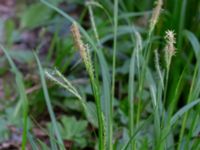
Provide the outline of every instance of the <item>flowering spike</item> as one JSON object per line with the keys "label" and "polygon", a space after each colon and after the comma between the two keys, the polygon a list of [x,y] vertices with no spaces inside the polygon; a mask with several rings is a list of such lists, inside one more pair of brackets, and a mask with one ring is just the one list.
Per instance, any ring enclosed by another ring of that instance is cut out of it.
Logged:
{"label": "flowering spike", "polygon": [[174,31],[170,30],[167,30],[166,33],[165,37],[164,37],[166,41],[165,54],[165,56],[167,67],[168,70],[171,62],[172,55],[173,56],[175,55],[175,51],[176,49],[174,45],[176,42],[175,34]]}
{"label": "flowering spike", "polygon": [[153,10],[152,16],[150,22],[150,31],[153,31],[155,27],[155,26],[158,21],[162,7],[163,3],[163,0],[159,0],[156,2],[156,6]]}
{"label": "flowering spike", "polygon": [[89,48],[88,45],[85,45],[82,40],[81,37],[81,36],[80,32],[76,23],[74,22],[71,27],[71,31],[75,42],[75,46],[78,48],[82,59],[85,64],[85,66],[87,70],[88,71],[90,76],[93,77],[93,69],[91,57],[89,52]]}

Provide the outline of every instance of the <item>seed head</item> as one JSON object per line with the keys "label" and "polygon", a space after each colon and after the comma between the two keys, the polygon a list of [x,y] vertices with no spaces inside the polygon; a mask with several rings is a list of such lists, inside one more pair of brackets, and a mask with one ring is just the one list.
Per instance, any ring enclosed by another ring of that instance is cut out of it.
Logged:
{"label": "seed head", "polygon": [[174,45],[176,42],[175,35],[174,31],[170,30],[167,30],[166,33],[165,37],[164,37],[166,41],[165,54],[166,64],[167,62],[167,66],[168,70],[171,62],[172,55],[173,56],[175,55],[175,51],[176,49]]}
{"label": "seed head", "polygon": [[85,64],[85,66],[90,75],[93,75],[93,67],[90,54],[89,51],[89,46],[84,44],[81,38],[81,36],[80,32],[76,23],[74,22],[71,27],[71,31],[74,39],[75,45],[79,50],[80,54],[80,55],[82,59]]}
{"label": "seed head", "polygon": [[156,5],[156,6],[153,10],[152,16],[150,22],[150,30],[153,31],[153,28],[154,30],[156,24],[158,21],[162,7],[163,3],[163,0],[157,0]]}
{"label": "seed head", "polygon": [[174,31],[171,30],[167,30],[166,32],[165,39],[167,43],[167,45],[165,46],[167,46],[166,50],[167,50],[170,56],[176,55],[175,54],[176,47],[175,49],[174,45],[176,42],[175,35]]}
{"label": "seed head", "polygon": [[84,44],[83,43],[82,38],[81,40],[81,35],[78,28],[77,24],[74,22],[71,27],[71,30],[75,44],[75,45],[77,48],[78,50],[79,48],[80,54],[82,59],[84,60],[86,53],[86,48]]}

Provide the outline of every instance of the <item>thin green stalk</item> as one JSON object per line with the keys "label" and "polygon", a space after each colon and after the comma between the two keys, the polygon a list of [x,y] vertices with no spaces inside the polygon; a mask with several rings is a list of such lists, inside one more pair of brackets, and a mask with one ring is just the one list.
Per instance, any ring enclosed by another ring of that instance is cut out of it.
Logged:
{"label": "thin green stalk", "polygon": [[[113,56],[112,61],[113,59],[112,70],[112,89],[110,105],[110,118],[114,117],[113,116],[113,105],[115,94],[115,83],[116,69],[115,71],[116,67],[116,56],[117,42],[117,38],[118,22],[118,0],[115,0],[114,3],[114,32],[113,30],[114,34],[113,49]],[[112,138],[112,133],[113,131],[112,127],[113,129],[112,121],[110,121],[110,133],[109,142],[110,140],[109,150],[112,150],[113,149]]]}
{"label": "thin green stalk", "polygon": [[180,49],[181,51],[183,36],[182,32],[183,34],[183,32],[185,20],[185,16],[187,3],[187,0],[182,0],[181,11],[179,23],[178,34],[178,49]]}
{"label": "thin green stalk", "polygon": [[[101,48],[101,44],[99,38],[99,36],[96,25],[94,18],[93,9],[92,8],[92,4],[90,2],[86,2],[86,4],[88,7],[90,18],[90,20],[94,34],[96,39],[99,50]],[[98,79],[98,73],[99,75],[98,68],[98,62],[97,55],[95,52],[94,57],[94,64],[95,74],[95,78]]]}
{"label": "thin green stalk", "polygon": [[[169,68],[167,68],[165,81],[164,94],[163,105],[165,105],[167,93],[168,86],[169,74]],[[170,66],[169,65],[169,67],[170,67]]]}
{"label": "thin green stalk", "polygon": [[98,47],[101,47],[101,42],[100,44],[99,36],[96,25],[94,18],[93,9],[92,11],[92,7],[89,3],[88,6],[87,4],[90,16],[90,19],[92,27],[95,37],[97,41]]}
{"label": "thin green stalk", "polygon": [[[133,102],[134,98],[134,82],[135,66],[135,50],[132,54],[130,65],[129,81],[129,85],[128,83],[129,89],[128,87],[129,91],[128,93],[129,105],[129,133],[130,135],[129,134],[130,138],[133,134],[134,132],[134,100]],[[131,141],[131,149],[134,149],[134,141]]]}

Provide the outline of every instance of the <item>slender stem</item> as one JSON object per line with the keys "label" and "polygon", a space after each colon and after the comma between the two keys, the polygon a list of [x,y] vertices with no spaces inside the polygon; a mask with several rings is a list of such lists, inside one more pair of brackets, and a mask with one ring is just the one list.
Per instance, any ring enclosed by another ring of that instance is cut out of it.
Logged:
{"label": "slender stem", "polygon": [[[129,80],[129,86],[128,84],[129,88],[128,96],[129,98],[129,133],[130,135],[129,134],[130,138],[133,134],[134,132],[134,105],[133,101],[134,97],[134,77],[135,67],[134,69],[135,65],[135,51],[133,51],[131,59],[130,67]],[[131,149],[134,149],[134,140],[132,140],[131,143]]]}
{"label": "slender stem", "polygon": [[165,105],[166,99],[167,95],[166,97],[167,93],[168,85],[169,74],[169,70],[170,66],[169,68],[168,66],[166,74],[165,86],[164,90],[164,94],[163,107]]}
{"label": "slender stem", "polygon": [[[118,0],[115,0],[114,3],[114,36],[113,51],[113,57],[112,72],[113,72],[112,75],[112,95],[110,105],[110,115],[111,119],[113,115],[113,104],[115,92],[115,78],[116,70],[115,72],[116,64],[116,56],[117,42],[117,38],[118,22]],[[110,128],[110,135],[109,139],[111,142],[109,146],[109,150],[112,150],[113,149],[112,140],[112,129],[113,131],[112,127],[113,129],[112,125],[112,121],[109,123],[111,123]]]}
{"label": "slender stem", "polygon": [[101,110],[102,110],[101,105],[100,98],[99,87],[96,83],[98,82],[96,82],[94,77],[93,74],[91,74],[89,73],[91,83],[93,92],[95,97],[97,112],[98,119],[99,125],[99,150],[105,150],[105,142],[104,129],[104,125],[103,114]]}
{"label": "slender stem", "polygon": [[183,38],[183,36],[182,32],[184,28],[185,16],[186,10],[187,0],[183,0],[182,2],[181,11],[179,25],[178,36],[179,34],[178,39],[178,49],[180,49],[181,50]]}
{"label": "slender stem", "polygon": [[25,150],[26,149],[27,137],[28,122],[28,104],[27,97],[24,97],[23,110],[23,128],[22,143],[22,150]]}
{"label": "slender stem", "polygon": [[92,8],[90,4],[88,4],[88,8],[90,16],[90,19],[92,27],[95,37],[97,41],[98,47],[102,46],[101,45],[99,38],[99,36],[96,25],[94,18],[94,16]]}

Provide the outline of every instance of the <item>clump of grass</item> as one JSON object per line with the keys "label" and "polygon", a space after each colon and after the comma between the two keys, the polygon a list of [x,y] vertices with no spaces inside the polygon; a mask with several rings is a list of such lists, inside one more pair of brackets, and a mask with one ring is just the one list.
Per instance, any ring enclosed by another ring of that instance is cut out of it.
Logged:
{"label": "clump of grass", "polygon": [[[155,50],[155,66],[159,79],[154,81],[154,73],[151,69],[149,63],[151,57],[153,35],[160,16],[163,4],[163,0],[157,0],[157,2],[151,17],[147,34],[146,45],[141,42],[140,33],[131,25],[131,21],[127,18],[125,19],[129,26],[132,26],[129,29],[134,47],[130,60],[129,73],[128,93],[129,133],[129,137],[123,146],[123,150],[128,149],[147,149],[150,147],[156,150],[167,149],[176,144],[173,140],[173,128],[177,120],[186,113],[182,123],[181,133],[179,134],[178,149],[181,149],[184,137],[184,134],[188,117],[188,111],[198,104],[200,103],[199,97],[200,89],[200,75],[199,71],[200,61],[196,64],[188,99],[188,104],[183,107],[173,114],[181,83],[184,78],[185,68],[179,79],[172,100],[168,101],[167,96],[169,72],[171,68],[172,60],[176,50],[175,46],[176,42],[175,33],[170,30],[166,31],[166,35],[164,38],[166,42],[165,51],[165,55],[166,71],[162,73],[162,69],[160,65],[159,55],[157,50]],[[44,0],[40,0],[46,5],[59,13],[72,23],[71,31],[73,36],[75,45],[79,52],[84,64],[90,79],[90,82],[95,99],[98,122],[99,134],[99,150],[110,149],[108,150],[113,150],[115,147],[113,143],[113,125],[114,123],[113,106],[115,95],[115,89],[117,61],[117,51],[119,43],[118,42],[119,37],[121,36],[118,31],[121,31],[119,25],[118,13],[121,12],[121,5],[124,9],[124,3],[126,2],[115,0],[113,6],[110,0],[104,3],[111,4],[113,11],[113,24],[112,29],[113,47],[112,45],[113,52],[111,60],[112,62],[110,71],[102,51],[101,50],[103,46],[95,22],[95,17],[91,5],[94,5],[102,8],[102,6],[97,3],[92,1],[87,3],[89,10],[91,24],[96,40],[94,41],[80,24],[62,10]],[[57,70],[53,73],[48,72],[43,69],[37,56],[36,59],[39,67],[42,86],[44,93],[46,102],[53,126],[56,138],[57,138],[60,149],[64,149],[64,145],[56,123],[56,118],[52,108],[44,76],[45,75],[57,84],[65,88],[79,99],[86,113],[88,109],[83,99],[74,86]],[[148,99],[152,105],[152,109],[150,117],[143,122],[141,115],[142,111],[141,103],[144,91],[150,95]],[[141,135],[142,127],[146,127],[154,125],[154,133],[152,133],[152,141],[140,141],[137,139],[137,135]],[[199,119],[199,115],[195,115],[192,124],[192,131],[189,131],[190,136],[186,137],[187,141],[187,149],[192,135],[197,123],[195,119]],[[134,106],[136,92],[139,92],[139,98],[137,108],[137,113],[134,109],[135,105]],[[26,130],[23,131],[23,143],[22,149],[24,149],[26,141]],[[103,93],[101,94],[99,78],[101,72]],[[93,63],[90,52],[94,49],[95,55],[94,63]],[[26,109],[24,109],[24,125],[25,129],[27,114]],[[83,37],[91,46],[91,48],[83,42]],[[197,46],[195,54],[198,60],[198,53],[199,49]],[[170,106],[165,106],[166,99],[170,104]],[[183,19],[179,29],[182,31]],[[99,64],[101,67],[101,71],[97,72]],[[21,82],[23,78],[15,77]],[[185,9],[186,0],[182,4]],[[110,76],[112,76],[112,84],[110,81]],[[187,33],[190,37],[194,39],[194,37]],[[151,116],[154,117],[153,124]],[[167,146],[169,140],[171,145]],[[127,3],[131,5],[131,0]],[[196,39],[196,41],[194,45],[199,42]],[[112,70],[112,75],[108,73]],[[182,32],[179,30],[178,35]],[[142,46],[144,46],[144,50],[142,50]],[[147,84],[147,88],[143,85]],[[23,95],[24,90],[21,90]]]}

